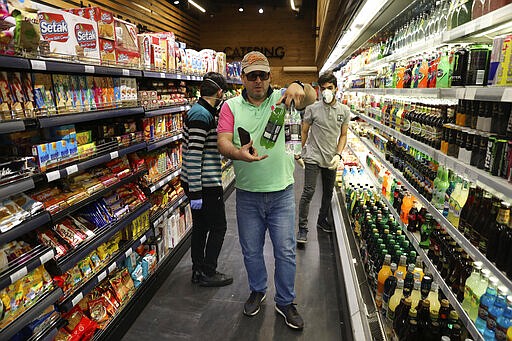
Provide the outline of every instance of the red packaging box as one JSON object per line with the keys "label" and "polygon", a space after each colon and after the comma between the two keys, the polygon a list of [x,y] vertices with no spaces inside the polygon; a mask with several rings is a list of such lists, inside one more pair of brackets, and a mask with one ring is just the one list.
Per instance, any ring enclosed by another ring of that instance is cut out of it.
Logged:
{"label": "red packaging box", "polygon": [[100,38],[99,40],[100,56],[100,57],[102,64],[111,65],[116,63],[116,53],[114,45],[114,41],[109,40]]}
{"label": "red packaging box", "polygon": [[68,9],[67,11],[78,16],[95,21],[98,25],[99,37],[104,39],[115,40],[114,18],[113,13],[98,7],[89,7],[87,8],[82,8]]}
{"label": "red packaging box", "polygon": [[115,51],[117,64],[129,67],[132,67],[139,68],[140,60],[140,54],[139,52],[126,50],[120,48],[116,48]]}

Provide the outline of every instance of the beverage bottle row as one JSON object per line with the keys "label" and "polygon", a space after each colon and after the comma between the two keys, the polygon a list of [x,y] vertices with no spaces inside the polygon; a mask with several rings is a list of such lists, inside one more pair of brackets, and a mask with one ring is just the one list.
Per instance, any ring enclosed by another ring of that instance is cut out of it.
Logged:
{"label": "beverage bottle row", "polygon": [[[370,283],[376,282],[375,291],[376,303],[389,325],[393,327],[395,335],[401,340],[415,339],[438,340],[444,335],[454,340],[458,339],[462,340],[463,328],[459,322],[457,313],[451,310],[448,300],[439,297],[437,284],[433,282],[431,276],[423,273],[423,265],[419,256],[412,263],[410,257],[417,255],[398,228],[396,222],[385,205],[379,198],[380,194],[376,188],[367,184],[345,183],[347,208],[353,217],[354,223],[354,232],[359,236],[360,244],[368,249],[361,254],[366,254],[371,267],[367,269]],[[407,193],[399,194],[401,187],[398,183],[391,196],[391,187],[383,183],[381,191],[382,195],[393,197],[393,206],[399,206],[400,200],[408,197]],[[430,236],[429,228],[422,227],[428,232],[422,235],[420,245],[428,250],[429,240],[423,236]],[[432,223],[432,217],[427,212],[423,226]],[[390,253],[388,249],[396,251]],[[409,251],[405,255],[403,251]],[[374,222],[373,216],[377,217]],[[380,243],[379,247],[375,246]]]}

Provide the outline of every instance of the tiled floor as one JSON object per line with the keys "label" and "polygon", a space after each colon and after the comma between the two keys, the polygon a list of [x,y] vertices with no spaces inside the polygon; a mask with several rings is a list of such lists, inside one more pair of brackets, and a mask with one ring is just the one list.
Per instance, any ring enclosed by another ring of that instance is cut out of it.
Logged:
{"label": "tiled floor", "polygon": [[[318,190],[311,203],[308,242],[305,248],[297,250],[296,302],[298,310],[305,320],[305,329],[301,332],[292,330],[286,326],[281,316],[275,313],[273,298],[274,294],[272,246],[267,236],[265,251],[269,280],[267,298],[259,314],[251,319],[242,314],[243,304],[250,294],[238,238],[235,211],[235,191],[226,202],[226,210],[228,229],[219,261],[219,270],[233,275],[235,281],[232,285],[220,288],[203,288],[190,283],[191,269],[190,250],[183,258],[126,334],[123,341],[153,340],[202,340],[206,341],[223,340],[320,340],[324,341],[345,339],[345,328],[340,316],[338,285],[335,258],[330,235],[316,228],[315,224],[320,202],[321,187],[317,186]],[[303,185],[303,172],[297,169],[295,186],[297,207]]]}

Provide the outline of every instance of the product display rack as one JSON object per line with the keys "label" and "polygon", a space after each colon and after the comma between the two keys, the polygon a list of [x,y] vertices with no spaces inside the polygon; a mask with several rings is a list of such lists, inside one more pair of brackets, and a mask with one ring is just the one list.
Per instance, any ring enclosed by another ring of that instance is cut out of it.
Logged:
{"label": "product display rack", "polygon": [[44,211],[37,214],[31,218],[24,221],[20,224],[14,227],[10,230],[4,233],[0,233],[0,246],[11,241],[51,221],[51,217],[48,211]]}
{"label": "product display rack", "polygon": [[185,202],[188,198],[184,195],[183,195],[173,202],[169,204],[164,208],[152,214],[150,218],[152,227],[155,228],[164,220],[176,209],[181,206],[181,204]]}
{"label": "product display rack", "polygon": [[[359,70],[353,73],[353,75],[361,73],[375,72],[379,68],[385,64],[392,62],[428,51],[434,50],[436,47],[447,44],[454,44],[456,43],[481,41],[482,38],[477,36],[481,33],[501,25],[509,23],[512,19],[512,3],[500,8],[452,29],[446,31],[434,38],[430,38],[423,42],[416,43],[393,54],[385,57],[374,62],[370,63]],[[482,39],[489,41],[488,37]],[[410,90],[408,89],[396,89],[399,90]],[[412,89],[415,90],[426,90],[424,89]],[[440,89],[431,89],[434,90],[442,90]]]}
{"label": "product display rack", "polygon": [[35,319],[51,305],[52,305],[63,295],[62,289],[57,287],[42,295],[33,305],[7,326],[0,330],[0,339],[4,340],[8,340],[28,324]]}
{"label": "product display rack", "polygon": [[63,274],[75,266],[80,261],[102,244],[110,239],[114,235],[129,224],[136,218],[145,212],[150,209],[150,204],[146,202],[134,210],[123,217],[119,220],[114,222],[107,226],[100,228],[101,231],[90,239],[76,247],[60,259],[49,262],[48,266],[54,274]]}
{"label": "product display rack", "polygon": [[146,146],[147,151],[151,151],[159,148],[171,143],[175,141],[177,141],[183,138],[183,135],[180,131],[179,133],[175,133],[174,135],[157,140],[149,142],[147,142],[147,148]]}
{"label": "product display rack", "polygon": [[148,118],[162,115],[187,111],[192,107],[189,105],[182,105],[180,106],[174,106],[166,107],[155,109],[150,109],[146,110],[144,116]]}
{"label": "product display rack", "polygon": [[375,149],[373,145],[362,137],[360,140],[399,181],[414,195],[433,217],[450,235],[459,245],[461,245],[471,258],[482,262],[484,267],[490,270],[493,275],[505,286],[510,290],[512,290],[512,281],[490,261],[456,228],[444,216],[407,181],[403,175],[387,162],[380,152]]}
{"label": "product display rack", "polygon": [[149,193],[154,193],[168,183],[181,174],[181,168],[180,168],[176,170],[172,170],[169,175],[164,175],[161,179],[156,181],[153,184],[149,185],[147,189],[148,189]]}
{"label": "product display rack", "polygon": [[[399,215],[384,195],[380,198],[385,202],[396,221],[400,224],[402,231],[407,237],[422,260],[446,297],[459,315],[459,318],[475,341],[479,340],[484,341],[483,337],[478,331],[475,325],[470,319],[468,315],[462,307],[462,306],[444,280],[437,269],[432,263],[423,249],[419,246],[419,236],[410,232],[401,220]],[[374,148],[362,138],[358,139],[367,147],[372,154],[378,157],[379,161],[402,182],[405,186],[416,198],[420,198],[421,202],[435,218],[437,221],[437,213],[442,216],[432,205],[425,205],[426,200],[402,177],[400,173],[396,172],[392,166],[382,158]],[[461,243],[457,238],[452,235],[453,230],[458,231],[443,217],[451,228],[440,222],[452,236],[468,253],[473,258],[481,261],[486,257],[480,254],[480,258],[475,258],[471,251],[467,249],[467,244],[471,245],[468,241]],[[381,185],[367,166],[363,155],[359,155],[353,151],[351,152],[357,156],[361,164],[365,169],[366,173],[377,187],[380,187]],[[486,261],[493,267],[488,267],[496,276],[496,272],[500,273],[490,261]],[[501,277],[499,279],[503,284],[508,286],[510,282],[505,276],[503,276],[509,283],[503,282]]]}
{"label": "product display rack", "polygon": [[143,107],[122,107],[120,108],[110,109],[86,112],[79,113],[75,113],[60,115],[55,115],[44,117],[40,117],[37,119],[39,123],[39,128],[52,127],[62,125],[85,122],[110,118],[115,118],[127,116],[131,116],[145,113]]}
{"label": "product display rack", "polygon": [[458,174],[465,176],[469,180],[477,183],[478,186],[490,190],[503,200],[512,198],[512,186],[504,179],[490,174],[473,166],[468,165],[453,157],[448,156],[440,151],[399,132],[392,128],[384,125],[381,123],[363,114],[358,114],[360,118],[361,118],[376,128],[418,150],[428,155],[441,164],[453,170]]}
{"label": "product display rack", "polygon": [[12,261],[7,268],[0,273],[0,290],[14,283],[26,275],[33,270],[53,259],[56,254],[54,248],[42,245],[38,245],[32,250],[22,256],[24,257]]}
{"label": "product display rack", "polygon": [[44,329],[39,332],[35,334],[30,338],[26,341],[53,341],[59,329],[67,325],[67,321],[66,321],[60,317],[57,317]]}
{"label": "product display rack", "polygon": [[106,327],[106,328],[97,332],[92,340],[120,340],[133,323],[137,317],[148,303],[190,247],[191,239],[191,230],[188,230],[179,242],[177,246],[170,250],[169,254],[158,264],[157,268],[138,288],[130,300],[119,310],[117,314]]}
{"label": "product display rack", "polygon": [[128,242],[121,248],[119,252],[110,259],[100,270],[84,283],[75,289],[73,293],[69,294],[62,302],[58,304],[59,311],[68,312],[77,304],[102,281],[110,274],[114,272],[117,268],[122,267],[126,258],[130,256],[136,249],[153,235],[153,229],[151,228],[134,241]]}

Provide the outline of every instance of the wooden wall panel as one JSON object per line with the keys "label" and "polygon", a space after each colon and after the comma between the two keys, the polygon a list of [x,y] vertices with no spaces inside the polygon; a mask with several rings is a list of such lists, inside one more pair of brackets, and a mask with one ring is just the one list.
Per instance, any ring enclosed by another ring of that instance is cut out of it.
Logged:
{"label": "wooden wall panel", "polygon": [[[82,0],[83,6],[94,6],[101,7],[113,12],[116,15],[120,15],[124,20],[129,19],[132,23],[144,25],[151,31],[170,31],[174,32],[178,40],[187,43],[187,46],[194,48],[199,48],[200,42],[200,30],[199,21],[163,0]],[[40,2],[50,6],[62,8],[73,8],[80,7],[80,0],[44,0]]]}
{"label": "wooden wall panel", "polygon": [[282,86],[296,79],[306,82],[313,82],[317,80],[318,74],[313,72],[289,74],[282,71],[282,66],[315,66],[315,53],[314,20],[312,12],[306,13],[298,19],[290,8],[272,8],[267,6],[263,15],[258,14],[257,7],[251,7],[245,6],[245,11],[241,13],[234,8],[227,8],[215,14],[213,18],[206,16],[200,19],[200,48],[212,48],[217,51],[223,51],[225,47],[274,47],[281,46],[285,48],[285,55],[283,59],[275,58],[269,59],[272,70],[273,82]]}

